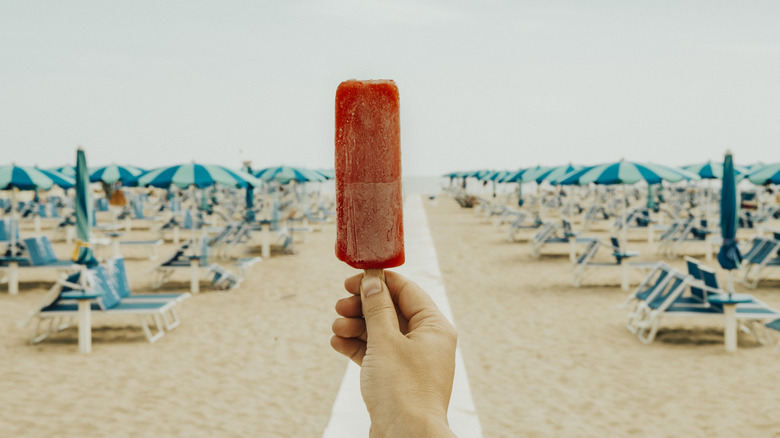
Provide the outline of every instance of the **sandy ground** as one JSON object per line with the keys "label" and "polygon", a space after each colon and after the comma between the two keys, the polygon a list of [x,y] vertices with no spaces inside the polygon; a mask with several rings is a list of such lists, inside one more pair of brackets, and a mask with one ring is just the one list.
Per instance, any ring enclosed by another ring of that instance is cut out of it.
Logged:
{"label": "sandy ground", "polygon": [[[654,343],[644,346],[624,328],[626,311],[617,307],[628,294],[619,288],[619,271],[608,267],[585,278],[583,288],[571,287],[572,270],[566,245],[546,247],[540,260],[532,259],[527,241],[533,231],[521,233],[519,242],[508,243],[504,229],[496,229],[473,210],[462,209],[454,202],[441,196],[436,204],[426,206],[476,405],[485,437],[721,436],[780,437],[780,354],[741,333],[738,353],[724,352],[721,320],[666,320]],[[325,429],[347,362],[328,347],[334,302],[343,295],[342,279],[355,272],[333,257],[334,226],[330,225],[297,243],[295,255],[276,254],[251,268],[240,287],[228,292],[212,292],[204,280],[202,293],[179,305],[182,325],[154,344],[147,343],[134,319],[93,315],[93,354],[78,354],[75,326],[34,347],[26,343],[33,327],[20,328],[16,325],[36,306],[57,276],[51,272],[23,272],[20,295],[10,296],[0,289],[0,436],[189,436],[319,437]],[[149,291],[151,263],[140,248],[126,253],[133,292]],[[780,309],[780,281],[775,280],[750,293]],[[638,231],[629,248],[641,252],[640,260],[660,259]],[[188,289],[187,274],[180,274],[165,291]],[[73,247],[57,242],[57,254],[65,258]],[[691,244],[686,251],[701,256],[704,248]],[[175,248],[168,242],[159,252],[164,257]],[[148,233],[133,231],[131,238],[149,237]],[[606,237],[606,230],[587,233]],[[670,262],[682,268],[681,258]],[[633,274],[634,285],[643,276]],[[771,278],[780,279],[777,269]]]}

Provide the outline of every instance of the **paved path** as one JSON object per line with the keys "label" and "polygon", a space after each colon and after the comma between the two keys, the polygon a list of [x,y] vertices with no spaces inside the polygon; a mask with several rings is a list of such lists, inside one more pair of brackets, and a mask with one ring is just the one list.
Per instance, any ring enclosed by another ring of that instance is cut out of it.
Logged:
{"label": "paved path", "polygon": [[[421,196],[417,195],[408,195],[404,205],[404,224],[406,261],[404,265],[394,270],[418,283],[434,300],[446,317],[454,324],[444,285],[433,240],[429,230]],[[370,424],[369,417],[362,400],[359,384],[359,367],[350,361],[332,410],[332,416],[322,438],[336,438],[367,437]],[[448,417],[450,426],[458,437],[482,438],[481,426],[472,398],[464,363],[459,348],[456,354],[456,370]]]}

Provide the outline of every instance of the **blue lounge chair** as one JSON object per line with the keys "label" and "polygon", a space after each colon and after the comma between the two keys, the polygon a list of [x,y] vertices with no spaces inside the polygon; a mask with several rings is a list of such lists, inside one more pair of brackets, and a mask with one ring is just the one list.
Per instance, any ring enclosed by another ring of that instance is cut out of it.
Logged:
{"label": "blue lounge chair", "polygon": [[[122,300],[115,286],[116,282],[108,272],[105,266],[99,266],[94,269],[78,272],[58,281],[47,296],[48,302],[32,313],[27,322],[33,319],[38,319],[35,331],[29,341],[34,344],[43,341],[55,333],[68,327],[73,317],[78,314],[78,305],[63,294],[68,292],[89,291],[99,295],[90,306],[90,310],[99,315],[134,315],[138,317],[143,332],[149,343],[154,343],[164,335],[165,329],[172,330],[181,323],[178,319],[168,320],[166,315],[177,315],[172,311],[177,301],[158,301]],[[60,323],[67,317],[69,322]]]}
{"label": "blue lounge chair", "polygon": [[741,283],[751,288],[756,288],[765,272],[766,268],[775,267],[780,267],[780,241],[769,238],[754,238],[754,244],[746,254],[743,259],[744,273]]}
{"label": "blue lounge chair", "polygon": [[[611,244],[607,244],[597,239],[589,239],[588,243],[580,256],[576,259],[572,283],[576,288],[581,285],[585,275],[591,268],[598,267],[617,267],[621,268],[621,287],[624,291],[629,289],[629,269],[650,270],[655,269],[660,262],[628,262],[625,260],[640,255],[635,251],[628,251],[621,248],[618,238],[610,237]],[[594,261],[596,254],[601,246],[608,247],[611,251],[611,256],[613,260],[608,262],[600,261]]]}

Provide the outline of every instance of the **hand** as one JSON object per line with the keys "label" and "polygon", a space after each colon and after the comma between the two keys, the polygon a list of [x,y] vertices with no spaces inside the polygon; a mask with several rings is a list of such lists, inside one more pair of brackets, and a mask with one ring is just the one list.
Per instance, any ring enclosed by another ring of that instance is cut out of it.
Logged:
{"label": "hand", "polygon": [[438,309],[433,301],[419,286],[400,275],[389,271],[384,272],[385,282],[378,277],[379,269],[345,279],[345,289],[354,295],[336,302],[336,312],[343,317],[334,320],[331,347],[361,366],[361,392],[371,418],[370,436],[375,437],[454,436],[448,427],[447,412],[454,376],[457,335],[453,326]]}

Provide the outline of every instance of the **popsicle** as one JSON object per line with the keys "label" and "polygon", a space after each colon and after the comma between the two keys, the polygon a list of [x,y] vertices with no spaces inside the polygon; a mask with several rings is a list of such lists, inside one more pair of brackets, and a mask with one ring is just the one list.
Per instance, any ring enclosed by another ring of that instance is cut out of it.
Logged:
{"label": "popsicle", "polygon": [[337,257],[356,269],[377,270],[399,266],[404,263],[399,100],[398,90],[393,80],[348,80],[340,84],[336,92],[335,113],[335,166],[337,221],[337,233],[335,249]]}

